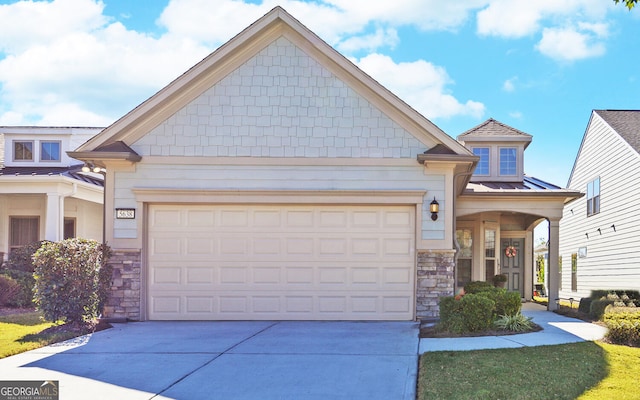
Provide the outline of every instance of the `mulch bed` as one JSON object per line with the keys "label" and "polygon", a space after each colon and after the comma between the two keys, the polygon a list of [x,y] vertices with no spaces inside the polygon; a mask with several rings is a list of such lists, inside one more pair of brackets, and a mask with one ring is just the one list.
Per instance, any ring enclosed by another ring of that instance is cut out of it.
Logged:
{"label": "mulch bed", "polygon": [[535,332],[543,330],[543,328],[534,323],[532,329],[525,332],[516,332],[500,330],[490,330],[478,332],[472,332],[461,334],[457,334],[450,332],[445,332],[439,331],[433,326],[421,326],[420,331],[420,338],[447,338],[470,337],[497,336],[504,336]]}

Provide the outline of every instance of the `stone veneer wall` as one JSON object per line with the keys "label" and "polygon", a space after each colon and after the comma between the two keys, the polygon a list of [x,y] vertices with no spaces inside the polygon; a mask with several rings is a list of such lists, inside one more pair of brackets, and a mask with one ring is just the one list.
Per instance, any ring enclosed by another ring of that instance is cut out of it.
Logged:
{"label": "stone veneer wall", "polygon": [[104,317],[109,318],[124,318],[137,321],[141,318],[141,250],[113,250],[109,263],[113,268],[111,292],[104,309]]}
{"label": "stone veneer wall", "polygon": [[416,314],[418,320],[435,319],[439,317],[439,298],[441,297],[454,295],[454,257],[455,251],[451,250],[419,251],[418,250],[417,273]]}

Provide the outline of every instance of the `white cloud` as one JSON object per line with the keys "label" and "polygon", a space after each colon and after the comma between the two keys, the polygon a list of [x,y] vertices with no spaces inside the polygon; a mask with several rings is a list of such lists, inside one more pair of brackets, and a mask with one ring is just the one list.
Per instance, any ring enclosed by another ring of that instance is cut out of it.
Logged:
{"label": "white cloud", "polygon": [[399,42],[399,38],[395,29],[390,28],[385,30],[381,28],[368,35],[350,37],[338,44],[337,49],[342,52],[349,54],[359,50],[374,51],[378,48],[385,47],[394,48]]}
{"label": "white cloud", "polygon": [[447,93],[446,86],[454,83],[443,68],[422,60],[410,62],[395,63],[389,56],[378,54],[371,54],[357,61],[357,65],[387,88],[397,95],[419,112],[429,118],[447,118],[457,115],[468,115],[479,118],[483,115],[485,107],[482,103],[470,100],[464,103],[459,102],[455,97]]}
{"label": "white cloud", "polygon": [[[395,47],[398,43],[397,27],[410,25],[420,29],[455,29],[467,19],[472,11],[486,4],[486,0],[462,2],[442,2],[438,0],[398,0],[394,2],[371,2],[367,0],[330,0],[311,2],[292,0],[266,0],[258,5],[236,0],[171,0],[156,22],[166,30],[160,37],[130,30],[104,13],[104,4],[98,0],[53,0],[34,2],[18,2],[0,6],[0,98],[0,122],[12,124],[106,125],[130,110],[204,57],[216,47],[236,34],[277,5],[281,5],[310,29],[343,52],[374,51],[380,47]],[[445,90],[451,81],[443,69],[424,62],[395,64],[388,58],[387,68],[400,75],[416,73],[420,76],[405,80],[371,71],[372,75],[392,80],[384,83],[414,107],[432,118],[458,115],[481,115],[485,107],[481,103],[470,101],[461,103]],[[362,60],[373,65],[376,54]]]}
{"label": "white cloud", "polygon": [[[159,24],[174,34],[185,36],[210,44],[219,44],[226,41],[274,7],[280,5],[301,22],[331,45],[338,47],[343,41],[347,41],[342,49],[353,51],[372,48],[371,44],[361,40],[350,40],[352,36],[367,36],[364,32],[374,24],[388,35],[389,29],[401,26],[413,26],[421,30],[454,30],[461,26],[469,17],[471,12],[485,5],[488,0],[470,0],[462,2],[449,2],[437,0],[398,0],[391,2],[364,0],[321,0],[313,2],[307,2],[296,0],[263,0],[259,5],[235,0],[171,0],[169,4],[158,20]],[[379,40],[380,45],[389,46],[389,40]],[[358,49],[356,43],[365,45]]]}
{"label": "white cloud", "polygon": [[601,41],[599,36],[593,34],[594,30],[580,30],[580,28],[545,28],[542,34],[542,38],[536,46],[537,50],[549,57],[559,61],[572,61],[604,55],[606,51],[605,44]]}
{"label": "white cloud", "polygon": [[509,113],[509,116],[516,119],[521,119],[523,116],[522,112],[518,111],[513,111]]}
{"label": "white cloud", "polygon": [[[1,6],[0,10],[4,23],[0,30],[17,37],[22,19],[30,20],[31,15],[45,25],[49,16],[56,19],[55,23],[65,27],[50,35],[25,35],[19,45],[5,45],[6,40],[0,39],[6,56],[0,59],[0,113],[5,109],[3,119],[10,119],[14,124],[17,115],[23,115],[22,124],[41,124],[67,120],[66,124],[106,123],[121,116],[204,57],[211,50],[191,40],[169,34],[156,38],[129,30],[119,23],[100,16],[102,5],[86,0],[57,0],[50,3],[16,3],[9,6]],[[69,8],[71,4],[90,11],[72,12]],[[61,118],[51,116],[57,111]]]}
{"label": "white cloud", "polygon": [[559,23],[564,23],[568,20],[581,21],[602,20],[608,9],[613,6],[600,0],[546,0],[524,1],[502,0],[492,0],[488,6],[477,14],[478,33],[482,35],[515,38],[527,36],[537,33],[546,25],[555,26]]}
{"label": "white cloud", "polygon": [[514,92],[516,88],[515,87],[515,83],[518,79],[518,77],[514,77],[507,79],[503,84],[503,90],[507,92]]}

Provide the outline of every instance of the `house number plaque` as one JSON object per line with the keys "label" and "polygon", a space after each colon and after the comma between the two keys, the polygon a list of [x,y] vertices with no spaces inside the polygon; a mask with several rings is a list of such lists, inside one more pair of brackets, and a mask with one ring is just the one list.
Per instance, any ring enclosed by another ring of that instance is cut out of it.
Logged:
{"label": "house number plaque", "polygon": [[135,219],[135,209],[129,208],[117,208],[116,211],[116,218],[119,219]]}

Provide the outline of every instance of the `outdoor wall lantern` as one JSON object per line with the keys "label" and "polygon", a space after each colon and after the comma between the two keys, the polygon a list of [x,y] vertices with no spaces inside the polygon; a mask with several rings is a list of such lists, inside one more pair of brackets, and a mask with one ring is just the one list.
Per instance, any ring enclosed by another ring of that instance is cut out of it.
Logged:
{"label": "outdoor wall lantern", "polygon": [[439,205],[434,196],[434,199],[430,204],[431,219],[434,221],[438,220]]}

